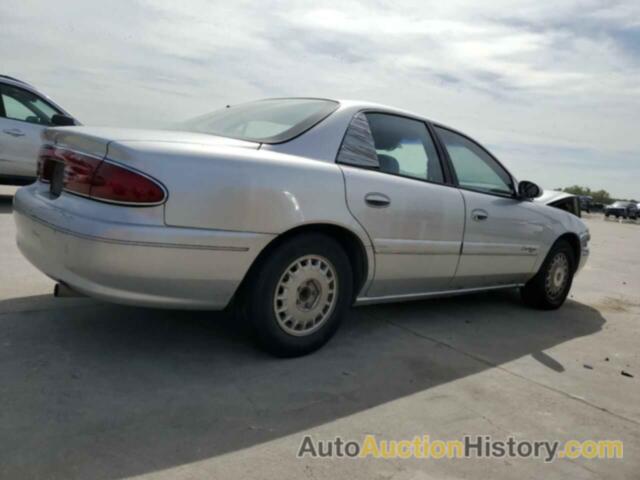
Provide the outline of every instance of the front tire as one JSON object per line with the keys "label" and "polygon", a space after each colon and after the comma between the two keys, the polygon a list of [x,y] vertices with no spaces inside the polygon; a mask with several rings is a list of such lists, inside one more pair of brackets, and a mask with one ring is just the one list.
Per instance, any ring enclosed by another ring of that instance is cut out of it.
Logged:
{"label": "front tire", "polygon": [[552,247],[538,272],[521,290],[521,296],[525,303],[538,309],[551,310],[559,308],[564,302],[570,290],[575,270],[575,255],[570,244],[564,240],[559,240]]}
{"label": "front tire", "polygon": [[243,298],[243,310],[245,318],[251,326],[256,340],[263,349],[274,355],[282,357],[293,357],[308,354],[323,346],[336,332],[352,301],[353,278],[349,259],[339,243],[327,235],[309,233],[299,235],[285,241],[258,264],[251,274]]}

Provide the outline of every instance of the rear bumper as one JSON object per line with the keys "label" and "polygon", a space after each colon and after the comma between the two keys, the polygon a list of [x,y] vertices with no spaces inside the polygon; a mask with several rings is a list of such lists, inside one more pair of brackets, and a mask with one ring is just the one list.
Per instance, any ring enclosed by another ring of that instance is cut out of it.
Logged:
{"label": "rear bumper", "polygon": [[274,236],[265,234],[168,227],[164,225],[146,225],[108,221],[83,216],[56,207],[52,201],[42,196],[35,186],[19,189],[14,198],[14,217],[17,228],[17,243],[20,250],[31,263],[54,280],[61,281],[80,292],[93,297],[118,303],[163,308],[221,309],[227,305],[256,256]]}

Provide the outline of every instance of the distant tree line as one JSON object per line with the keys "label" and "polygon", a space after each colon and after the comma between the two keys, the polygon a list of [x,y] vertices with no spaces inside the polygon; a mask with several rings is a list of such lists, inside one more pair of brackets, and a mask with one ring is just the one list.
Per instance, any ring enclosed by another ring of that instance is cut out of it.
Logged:
{"label": "distant tree line", "polygon": [[607,191],[602,189],[598,190],[592,190],[588,187],[578,186],[580,185],[576,185],[568,187],[560,188],[556,189],[556,190],[581,196],[588,196],[592,197],[594,202],[598,203],[609,204],[617,200],[634,201],[634,199],[621,199],[613,198]]}

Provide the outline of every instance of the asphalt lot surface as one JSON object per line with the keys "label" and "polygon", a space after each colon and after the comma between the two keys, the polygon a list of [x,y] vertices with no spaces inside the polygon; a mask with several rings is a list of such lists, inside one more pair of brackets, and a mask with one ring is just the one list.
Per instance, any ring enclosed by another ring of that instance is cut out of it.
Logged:
{"label": "asphalt lot surface", "polygon": [[[54,283],[26,262],[15,247],[10,188],[0,188],[0,478],[110,479],[134,477],[175,479],[234,478],[429,479],[433,478],[550,479],[640,478],[640,223],[616,223],[596,214],[587,219],[592,235],[592,257],[574,283],[570,302],[556,312],[540,312],[523,307],[515,291],[354,309],[338,335],[322,350],[303,359],[275,360],[255,349],[232,317],[221,313],[164,311],[123,307],[80,298],[54,299],[51,294]],[[567,440],[623,439],[624,460],[557,460],[548,464],[534,459],[460,459],[426,460],[296,459],[296,453],[305,434],[331,441],[336,435],[356,440],[373,433],[381,439],[408,439],[426,434],[439,439],[458,439],[463,435],[491,435],[494,439]]]}

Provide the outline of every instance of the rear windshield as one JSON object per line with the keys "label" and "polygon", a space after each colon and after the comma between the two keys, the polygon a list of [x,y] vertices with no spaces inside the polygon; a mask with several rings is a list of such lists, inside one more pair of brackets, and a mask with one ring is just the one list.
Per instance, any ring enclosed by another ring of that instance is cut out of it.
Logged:
{"label": "rear windshield", "polygon": [[280,143],[290,140],[314,126],[337,109],[338,103],[330,100],[312,99],[276,99],[252,102],[229,107],[190,120],[179,126],[181,130],[215,135],[264,143]]}

